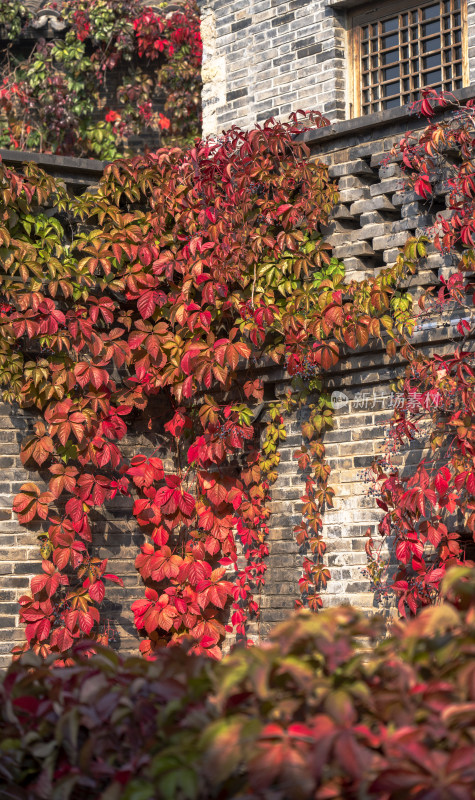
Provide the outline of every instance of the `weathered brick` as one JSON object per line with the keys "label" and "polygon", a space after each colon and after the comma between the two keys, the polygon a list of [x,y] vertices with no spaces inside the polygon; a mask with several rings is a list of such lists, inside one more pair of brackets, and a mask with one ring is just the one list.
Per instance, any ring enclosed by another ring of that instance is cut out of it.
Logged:
{"label": "weathered brick", "polygon": [[345,162],[346,163],[332,164],[329,168],[330,177],[335,178],[346,176],[363,176],[368,177],[368,176],[377,180],[377,173],[369,166],[367,162],[361,159],[356,159],[356,160]]}
{"label": "weathered brick", "polygon": [[392,248],[403,246],[407,240],[408,236],[407,230],[397,233],[392,233],[382,236],[378,236],[373,239],[373,246],[374,250],[386,250]]}
{"label": "weathered brick", "polygon": [[334,254],[336,258],[345,258],[345,256],[370,256],[374,255],[374,249],[369,243],[365,241],[355,242],[348,244],[342,244],[334,248]]}
{"label": "weathered brick", "polygon": [[389,194],[400,191],[403,184],[402,177],[395,177],[393,178],[384,179],[376,183],[370,187],[370,192],[371,196],[378,196],[384,194],[388,195]]}
{"label": "weathered brick", "polygon": [[395,212],[396,210],[394,205],[385,194],[378,196],[374,196],[367,199],[359,199],[350,205],[350,213],[353,215],[357,215],[377,210],[387,211],[387,212],[391,211]]}

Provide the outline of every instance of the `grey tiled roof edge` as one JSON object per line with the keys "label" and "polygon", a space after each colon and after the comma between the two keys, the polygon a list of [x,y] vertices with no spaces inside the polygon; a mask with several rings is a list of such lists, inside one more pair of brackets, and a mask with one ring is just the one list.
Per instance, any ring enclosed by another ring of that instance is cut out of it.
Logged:
{"label": "grey tiled roof edge", "polygon": [[[67,24],[62,20],[61,15],[62,0],[37,0],[24,0],[24,4],[32,14],[32,19],[23,33],[40,31],[44,33],[45,29],[50,28],[53,34],[62,32],[67,28]],[[160,7],[162,3],[147,2],[147,0],[137,0],[137,5],[151,8],[154,10],[163,14],[164,9]],[[167,13],[171,13],[180,9],[181,4],[176,2],[170,2],[166,9]],[[1,29],[0,27],[0,41],[1,39]]]}

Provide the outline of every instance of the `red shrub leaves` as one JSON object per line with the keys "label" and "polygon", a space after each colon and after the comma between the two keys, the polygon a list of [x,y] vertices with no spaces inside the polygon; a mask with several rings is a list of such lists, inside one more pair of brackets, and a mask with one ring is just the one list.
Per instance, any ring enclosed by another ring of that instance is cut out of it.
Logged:
{"label": "red shrub leaves", "polygon": [[[473,571],[459,568],[449,571],[443,586],[444,601],[409,622],[395,624],[388,638],[383,636],[385,622],[376,616],[366,618],[352,608],[332,608],[315,615],[299,614],[275,628],[265,646],[237,647],[218,664],[191,656],[185,647],[165,650],[154,664],[122,658],[101,646],[92,661],[85,661],[84,645],[74,647],[72,669],[47,668],[32,654],[10,667],[0,687],[0,774],[5,794],[39,800],[65,788],[97,800],[106,794],[119,798],[181,797],[185,800],[256,797],[266,800],[366,797],[370,800],[400,800],[426,797],[471,800],[475,778],[475,720],[474,613],[475,583]],[[134,604],[139,626],[154,638],[159,627],[164,635],[179,624],[179,615],[188,614],[189,628],[201,611],[188,594],[177,602],[171,590],[162,594],[148,587],[145,598]],[[51,606],[24,608],[40,642],[49,634]],[[211,650],[216,637],[212,626],[202,622],[201,650]],[[68,647],[72,621],[57,631],[58,646]],[[78,722],[81,736],[75,737],[73,719]],[[73,618],[88,628],[86,616]],[[361,648],[362,636],[369,646]]]}

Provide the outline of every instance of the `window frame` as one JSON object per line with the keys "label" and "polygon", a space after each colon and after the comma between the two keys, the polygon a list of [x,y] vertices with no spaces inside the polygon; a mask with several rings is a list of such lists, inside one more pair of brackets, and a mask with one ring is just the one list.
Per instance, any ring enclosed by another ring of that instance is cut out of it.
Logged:
{"label": "window frame", "polygon": [[[376,10],[374,2],[360,6],[348,12],[349,53],[350,57],[348,73],[349,73],[349,118],[354,118],[387,111],[392,109],[380,109],[376,112],[363,112],[363,104],[362,97],[363,93],[361,64],[362,59],[360,29],[363,25],[383,21],[406,11],[414,11],[433,4],[433,0],[419,0],[419,2],[412,0],[392,0],[384,3]],[[467,0],[461,0],[460,4],[461,22],[462,73],[461,77],[462,87],[469,86],[468,42],[467,27]],[[394,108],[404,108],[402,101],[400,106]],[[401,90],[397,95],[401,98]],[[380,62],[377,69],[381,69]]]}

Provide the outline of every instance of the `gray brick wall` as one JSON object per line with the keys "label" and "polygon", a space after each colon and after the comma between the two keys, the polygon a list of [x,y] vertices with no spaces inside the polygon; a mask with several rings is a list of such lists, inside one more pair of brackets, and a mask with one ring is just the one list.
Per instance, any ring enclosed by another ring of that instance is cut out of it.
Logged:
{"label": "gray brick wall", "polygon": [[[320,110],[332,121],[349,118],[349,78],[348,11],[366,3],[355,0],[226,0],[199,0],[202,17],[202,34],[204,46],[203,71],[203,123],[204,135],[219,133],[234,124],[247,129],[271,116],[284,117],[300,108]],[[475,0],[467,0],[467,34],[470,83],[475,83]]]}
{"label": "gray brick wall", "polygon": [[[348,353],[327,379],[328,390],[345,392],[348,401],[335,413],[335,428],[325,434],[326,453],[332,470],[330,482],[336,492],[333,509],[326,509],[323,520],[323,535],[328,546],[325,559],[332,576],[322,597],[325,606],[348,602],[370,612],[382,610],[363,571],[367,562],[364,550],[368,528],[375,534],[382,515],[371,492],[368,470],[374,458],[386,455],[387,440],[385,428],[392,414],[390,382],[403,371],[403,362],[390,364],[383,348],[373,346],[361,351]],[[304,137],[311,150],[311,156],[327,163],[340,191],[340,199],[326,233],[335,255],[345,262],[347,278],[371,277],[394,260],[409,235],[419,234],[433,219],[427,206],[412,193],[402,191],[401,173],[397,164],[381,165],[385,156],[406,130],[422,127],[425,122],[396,109],[376,116],[372,121],[338,122],[329,128],[308,132]],[[261,600],[261,623],[256,632],[262,635],[289,613],[299,595],[298,585],[303,555],[297,547],[291,528],[300,521],[300,497],[305,486],[292,452],[300,445],[300,419],[294,418],[287,422],[289,435],[281,450],[279,478],[273,489],[273,515],[270,521],[270,553],[266,583]],[[435,251],[429,252],[414,281],[414,290],[434,283],[446,265]],[[447,339],[447,330],[436,329],[419,333],[419,345],[424,348],[437,341],[438,353]],[[416,442],[409,451],[393,458],[393,463],[403,467],[422,457],[421,445]],[[279,395],[288,386],[284,376],[269,375]],[[473,87],[462,92],[461,97],[467,99],[475,93]],[[437,207],[445,206],[445,198],[437,197]],[[386,545],[381,556],[388,557],[390,548]]]}
{"label": "gray brick wall", "polygon": [[[8,664],[12,647],[24,640],[24,627],[19,627],[18,600],[22,594],[28,594],[31,577],[41,572],[38,536],[42,530],[41,524],[33,524],[26,527],[19,524],[12,510],[13,499],[25,482],[34,481],[45,491],[48,487],[40,478],[48,479],[47,473],[33,472],[22,465],[19,454],[21,442],[29,433],[37,418],[27,411],[0,404],[0,660],[0,669]],[[108,559],[108,571],[119,575],[124,580],[124,588],[109,583],[104,601],[101,607],[101,627],[111,631],[111,643],[123,652],[137,653],[139,639],[130,607],[133,600],[143,596],[143,584],[134,566],[135,559],[145,538],[132,516],[130,499],[119,497],[107,504],[107,509],[91,515],[94,555]],[[141,452],[146,453],[153,448],[148,437],[136,427],[134,433],[124,441],[126,453]]]}
{"label": "gray brick wall", "polygon": [[271,116],[284,116],[300,108],[317,108],[333,119],[343,119],[345,115],[345,62],[344,41],[345,33],[341,15],[328,6],[326,0],[230,0],[224,4],[221,0],[201,0],[202,32],[204,47],[203,70],[203,119],[204,135],[213,134],[236,123],[246,128]]}

